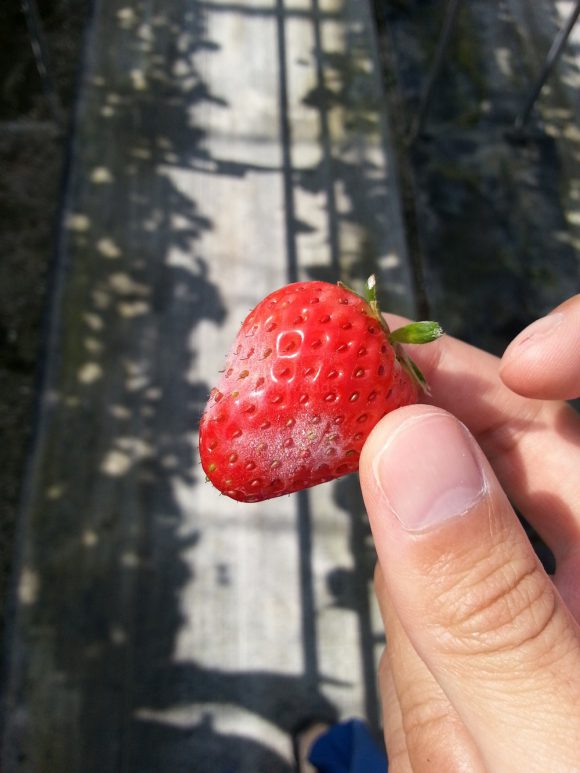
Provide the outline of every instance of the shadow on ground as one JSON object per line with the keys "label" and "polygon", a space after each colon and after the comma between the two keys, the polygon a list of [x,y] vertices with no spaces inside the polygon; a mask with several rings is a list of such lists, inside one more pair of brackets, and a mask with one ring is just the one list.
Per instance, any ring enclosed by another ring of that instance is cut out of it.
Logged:
{"label": "shadow on ground", "polygon": [[[197,579],[190,556],[204,550],[203,512],[199,527],[184,519],[178,491],[203,483],[192,441],[211,384],[197,375],[197,340],[204,325],[222,325],[229,311],[200,245],[214,227],[202,204],[180,189],[170,171],[183,168],[233,178],[272,170],[210,155],[205,134],[191,119],[197,105],[228,111],[228,103],[209,87],[199,63],[220,51],[207,30],[208,3],[178,0],[166,8],[142,2],[95,15],[93,35],[72,150],[73,162],[60,241],[40,424],[24,509],[19,596],[15,612],[5,714],[4,763],[7,770],[102,770],[289,771],[288,757],[258,737],[264,726],[286,735],[310,716],[335,720],[339,710],[324,693],[333,678],[320,674],[312,570],[313,514],[307,492],[295,498],[300,558],[304,672],[293,675],[203,667],[195,662],[175,662],[176,637],[184,622],[179,600],[183,588]],[[385,223],[382,207],[386,191],[372,164],[341,160],[329,133],[327,109],[348,110],[365,72],[350,69],[346,57],[319,49],[313,55],[326,58],[340,75],[338,88],[309,93],[304,103],[320,105],[322,163],[296,170],[288,153],[281,172],[286,194],[286,268],[290,281],[301,271],[297,236],[310,226],[296,220],[292,203],[298,192],[324,192],[329,231],[327,261],[311,268],[311,276],[345,277],[339,223],[355,224],[369,233],[364,255],[351,255],[346,274],[370,273]],[[379,725],[369,598],[373,559],[369,532],[352,478],[335,486],[336,502],[348,516],[354,569],[330,571],[326,582],[335,603],[357,614],[368,719],[375,728]],[[291,142],[283,54],[280,50],[281,139],[286,150]],[[363,108],[351,110],[357,131],[379,131]],[[282,43],[289,14],[281,1],[272,13]],[[249,736],[235,730],[244,718],[254,723]],[[347,192],[339,213],[334,197],[337,185]],[[317,9],[310,14],[315,28],[324,16]],[[354,26],[350,32],[353,44],[362,46]],[[228,585],[226,567],[215,582]]]}

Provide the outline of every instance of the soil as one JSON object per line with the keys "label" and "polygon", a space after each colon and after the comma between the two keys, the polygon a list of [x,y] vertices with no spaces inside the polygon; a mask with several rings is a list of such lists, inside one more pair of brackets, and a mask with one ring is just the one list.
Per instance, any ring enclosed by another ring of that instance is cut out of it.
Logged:
{"label": "soil", "polygon": [[63,127],[57,131],[36,65],[20,2],[0,3],[0,171],[0,273],[0,433],[3,439],[0,449],[0,635],[3,628],[14,553],[14,539],[21,487],[34,421],[36,386],[39,378],[46,291],[50,270],[68,137],[81,54],[83,34],[88,14],[88,0],[37,0],[48,53],[50,68],[63,109]]}
{"label": "soil", "polygon": [[[422,133],[417,136],[414,129],[448,4],[434,0],[374,0],[389,112],[397,144],[408,238],[423,288],[422,313],[436,318],[451,334],[498,355],[521,329],[571,295],[580,283],[580,243],[575,223],[578,218],[575,190],[578,184],[577,141],[574,136],[576,96],[566,94],[562,83],[578,73],[571,43],[562,62],[539,99],[523,137],[514,137],[514,123],[530,91],[561,21],[553,16],[553,3],[538,0],[535,11],[544,13],[549,23],[544,30],[535,30],[525,14],[526,0],[501,3],[502,11],[484,0],[461,4],[432,94],[431,107]],[[517,13],[520,5],[525,26]]]}

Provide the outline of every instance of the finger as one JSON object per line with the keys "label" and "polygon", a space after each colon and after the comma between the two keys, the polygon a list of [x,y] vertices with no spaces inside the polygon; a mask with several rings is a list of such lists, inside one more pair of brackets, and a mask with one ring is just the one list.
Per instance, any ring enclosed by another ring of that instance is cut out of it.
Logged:
{"label": "finger", "polygon": [[580,745],[580,645],[578,628],[536,557],[488,462],[465,427],[449,414],[431,406],[410,406],[387,415],[372,432],[361,455],[361,482],[379,559],[393,606],[412,645],[454,707],[490,770],[512,770],[516,759],[520,769],[574,770]]}
{"label": "finger", "polygon": [[521,332],[507,348],[501,360],[500,374],[505,384],[513,391],[528,397],[543,399],[572,399],[580,396],[580,293],[561,305],[548,315],[537,320]]}
{"label": "finger", "polygon": [[[412,771],[468,771],[478,773],[485,770],[480,756],[461,719],[436,681],[414,649],[389,601],[387,586],[379,567],[375,575],[375,588],[387,637],[387,644],[384,673],[385,679],[381,683],[384,716],[395,713],[391,696],[393,689],[396,697],[396,716],[392,718],[391,736],[396,743],[397,752],[403,750]],[[385,691],[390,697],[385,700]]]}
{"label": "finger", "polygon": [[378,676],[380,695],[383,716],[384,736],[390,770],[396,770],[400,773],[412,773],[412,769],[407,752],[405,735],[402,723],[402,716],[394,684],[393,677],[386,648],[381,657],[379,665]]}
{"label": "finger", "polygon": [[[470,429],[493,466],[496,474],[512,502],[526,517],[555,553],[558,567],[556,581],[565,592],[571,594],[570,602],[580,614],[580,594],[573,579],[580,570],[580,557],[575,547],[580,544],[580,514],[577,509],[580,498],[580,418],[567,403],[532,400],[516,394],[503,384],[499,376],[499,359],[448,335],[428,345],[408,347],[409,352],[424,373],[431,388],[430,402],[453,413]],[[389,325],[394,329],[407,321],[387,314]]]}

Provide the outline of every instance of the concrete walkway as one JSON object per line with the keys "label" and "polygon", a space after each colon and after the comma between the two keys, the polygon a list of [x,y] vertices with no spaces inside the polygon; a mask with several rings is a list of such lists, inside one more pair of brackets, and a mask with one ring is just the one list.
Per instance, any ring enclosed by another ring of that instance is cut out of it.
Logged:
{"label": "concrete walkway", "polygon": [[292,770],[291,730],[309,717],[364,717],[379,725],[374,668],[383,643],[370,592],[374,555],[355,479],[345,480],[294,496],[255,505],[240,505],[219,496],[204,480],[197,463],[196,428],[203,405],[241,320],[262,296],[290,280],[316,278],[361,281],[376,269],[390,309],[413,315],[414,303],[367,0],[135,0],[97,0],[90,32],[59,245],[40,419],[22,513],[21,566],[5,696],[2,770],[66,773],[171,771],[273,773]]}

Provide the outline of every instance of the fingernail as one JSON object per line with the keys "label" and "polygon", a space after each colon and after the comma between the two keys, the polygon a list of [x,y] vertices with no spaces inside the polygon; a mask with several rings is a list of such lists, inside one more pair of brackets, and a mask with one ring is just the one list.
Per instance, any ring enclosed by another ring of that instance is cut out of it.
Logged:
{"label": "fingernail", "polygon": [[434,413],[408,418],[390,437],[375,462],[375,477],[393,513],[405,529],[411,531],[421,531],[433,528],[442,523],[456,517],[467,514],[486,492],[486,481],[474,441],[464,426],[449,414]]}
{"label": "fingernail", "polygon": [[560,312],[554,312],[537,320],[524,329],[509,345],[504,354],[504,359],[508,356],[513,357],[529,345],[532,345],[552,335],[561,324],[564,318],[564,314]]}

